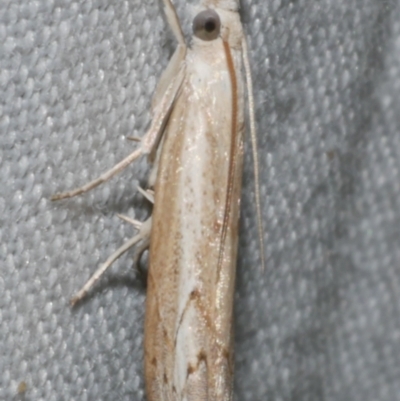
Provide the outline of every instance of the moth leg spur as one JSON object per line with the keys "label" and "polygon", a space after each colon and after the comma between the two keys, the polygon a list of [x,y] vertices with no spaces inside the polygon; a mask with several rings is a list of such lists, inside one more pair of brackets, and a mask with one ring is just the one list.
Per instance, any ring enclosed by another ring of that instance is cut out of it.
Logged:
{"label": "moth leg spur", "polygon": [[[143,253],[149,248],[150,244],[150,235],[145,239],[143,239],[142,243],[138,246],[134,255],[132,267],[137,269],[141,275],[144,273],[139,266],[139,261]],[[118,214],[117,216],[121,219],[133,225],[136,229],[140,230],[143,224],[143,223],[139,221],[123,215]],[[154,205],[154,191],[150,190],[151,189],[144,190],[140,187],[138,187],[139,192]]]}

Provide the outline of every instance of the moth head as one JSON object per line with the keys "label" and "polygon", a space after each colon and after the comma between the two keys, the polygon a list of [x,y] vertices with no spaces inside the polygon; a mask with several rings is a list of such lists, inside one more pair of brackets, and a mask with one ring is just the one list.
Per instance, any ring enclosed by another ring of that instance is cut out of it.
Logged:
{"label": "moth head", "polygon": [[220,18],[218,14],[215,10],[211,9],[207,9],[198,13],[193,20],[193,32],[196,37],[204,41],[211,41],[216,39],[219,37],[221,28],[221,22]]}

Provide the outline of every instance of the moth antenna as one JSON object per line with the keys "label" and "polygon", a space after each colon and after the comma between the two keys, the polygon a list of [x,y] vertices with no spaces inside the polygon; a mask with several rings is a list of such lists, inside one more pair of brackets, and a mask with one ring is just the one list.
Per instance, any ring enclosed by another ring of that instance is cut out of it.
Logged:
{"label": "moth antenna", "polygon": [[248,99],[251,141],[252,145],[253,163],[254,168],[255,190],[257,220],[261,257],[261,261],[263,272],[265,269],[265,264],[263,230],[261,208],[260,187],[259,161],[257,149],[258,149],[256,132],[254,108],[253,88],[251,70],[248,55],[248,46],[245,38],[242,39],[243,58],[245,73],[247,87]]}

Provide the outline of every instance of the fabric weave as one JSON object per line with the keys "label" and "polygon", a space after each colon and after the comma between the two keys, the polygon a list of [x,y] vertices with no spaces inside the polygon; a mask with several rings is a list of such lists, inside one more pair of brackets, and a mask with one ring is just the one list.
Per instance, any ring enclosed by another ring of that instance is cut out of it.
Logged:
{"label": "fabric weave", "polygon": [[[249,139],[246,149],[235,315],[236,347],[235,401],[400,401],[400,28],[400,2],[385,0],[243,0],[241,13],[251,52],[259,147],[266,267],[262,272],[254,200],[254,183]],[[79,306],[71,310],[67,301],[103,260],[135,232],[133,228],[116,217],[117,212],[144,220],[150,207],[137,191],[137,184],[145,184],[148,170],[144,159],[114,179],[84,196],[52,204],[51,194],[83,184],[115,164],[136,146],[124,137],[142,135],[149,124],[151,95],[175,45],[157,0],[51,0],[29,1],[1,0],[0,11],[0,400],[52,401],[67,400],[144,400],[143,353],[143,326],[145,287],[131,266],[131,254],[120,259]],[[188,36],[190,24],[185,0],[174,0]]]}

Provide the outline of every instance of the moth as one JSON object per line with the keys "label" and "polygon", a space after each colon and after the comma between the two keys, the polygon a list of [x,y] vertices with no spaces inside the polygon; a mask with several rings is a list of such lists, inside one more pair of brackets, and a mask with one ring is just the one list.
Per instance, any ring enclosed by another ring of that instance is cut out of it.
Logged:
{"label": "moth", "polygon": [[178,43],[176,50],[158,84],[152,103],[152,123],[135,151],[99,178],[75,190],[55,195],[53,201],[82,194],[107,180],[141,156],[147,156],[153,165],[147,190],[142,193],[154,203],[152,216],[143,223],[132,221],[140,232],[114,253],[99,269],[72,300],[72,304],[81,299],[115,259],[136,244],[139,253],[149,246],[149,261],[145,324],[145,375],[147,399],[151,401],[232,401],[233,375],[233,342],[232,317],[237,251],[243,157],[243,139],[245,124],[245,96],[247,91],[256,185],[256,204],[261,242],[262,234],[258,179],[258,164],[251,76],[246,42],[239,14],[239,0],[204,0],[197,6],[193,20],[193,40],[187,47],[174,6],[170,0],[163,0],[166,18]]}

